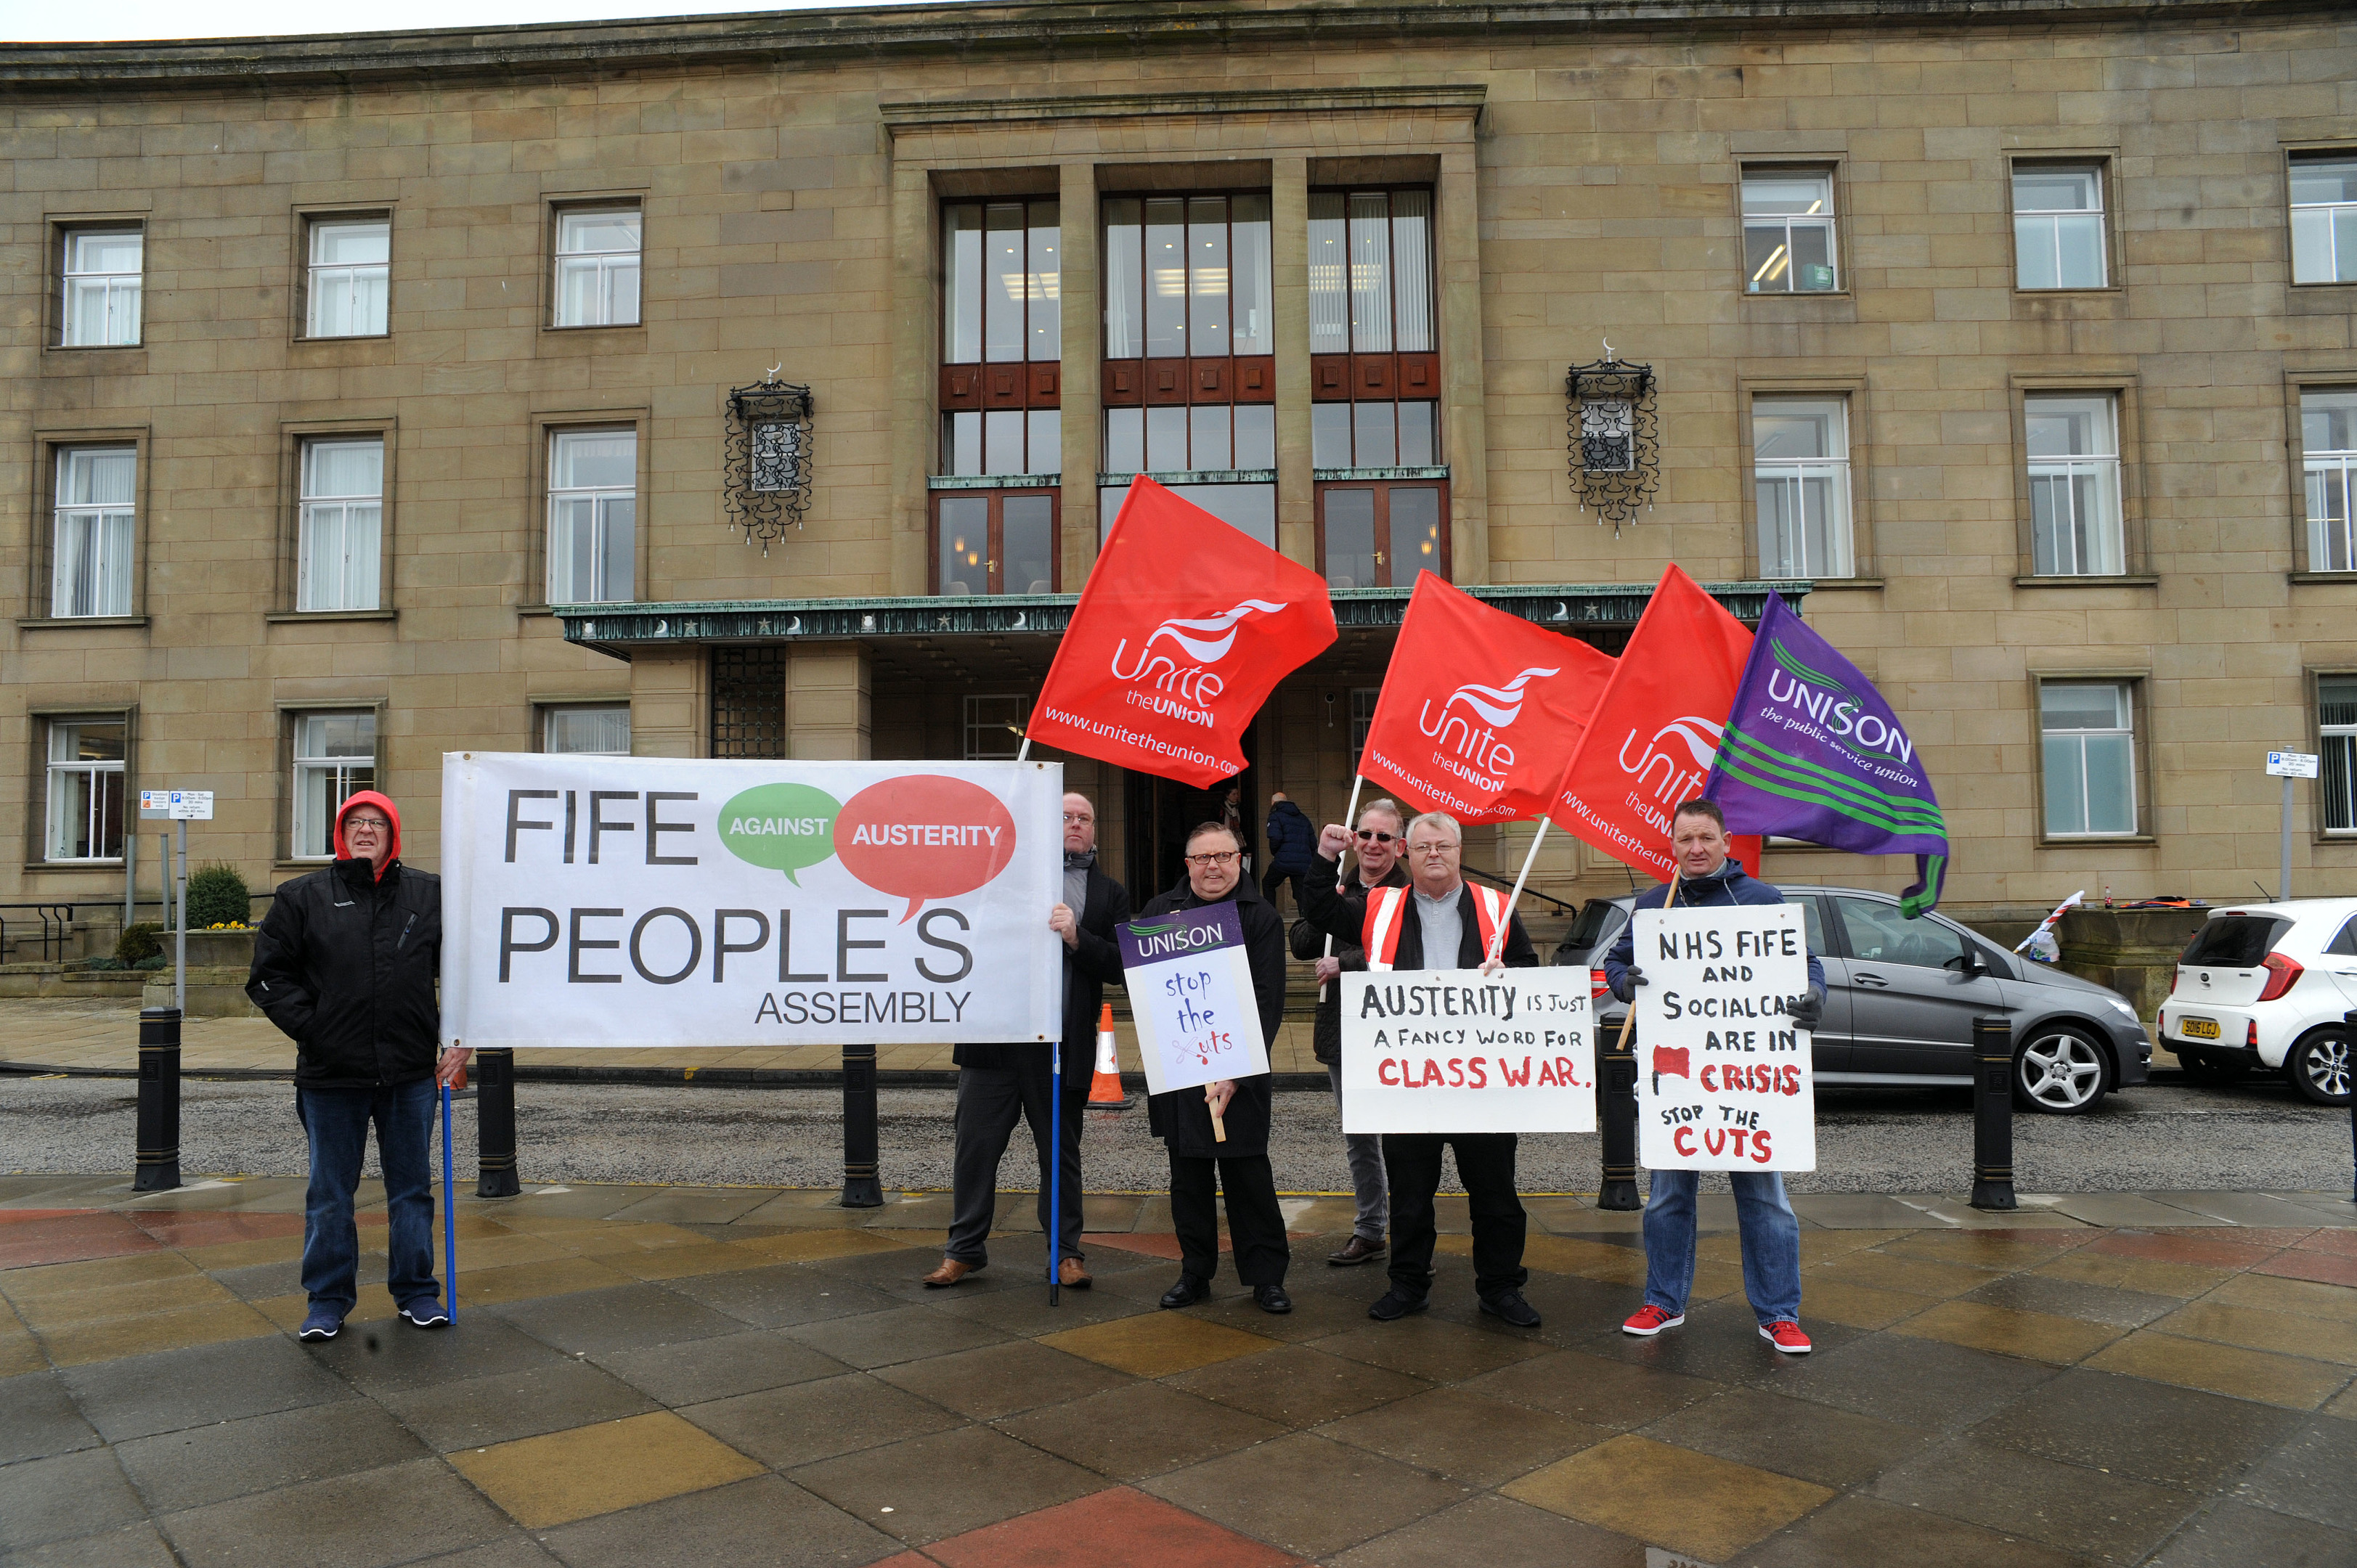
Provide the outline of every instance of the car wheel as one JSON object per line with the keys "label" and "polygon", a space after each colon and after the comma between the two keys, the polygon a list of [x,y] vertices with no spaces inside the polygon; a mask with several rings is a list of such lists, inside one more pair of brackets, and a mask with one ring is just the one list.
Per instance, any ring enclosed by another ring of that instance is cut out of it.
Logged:
{"label": "car wheel", "polygon": [[2189,1050],[2180,1050],[2176,1053],[2180,1066],[2189,1077],[2202,1081],[2222,1084],[2239,1080],[2247,1075],[2250,1069],[2247,1061],[2222,1061],[2206,1054]]}
{"label": "car wheel", "polygon": [[2099,1104],[2106,1091],[2107,1058],[2093,1040],[2068,1026],[2048,1026],[2038,1029],[2016,1053],[2015,1083],[2018,1101],[2028,1109],[2049,1114],[2073,1115],[2086,1113]]}
{"label": "car wheel", "polygon": [[2351,1044],[2348,1035],[2341,1029],[2319,1030],[2300,1039],[2287,1056],[2284,1071],[2306,1100],[2320,1105],[2344,1106],[2350,1103],[2352,1077]]}

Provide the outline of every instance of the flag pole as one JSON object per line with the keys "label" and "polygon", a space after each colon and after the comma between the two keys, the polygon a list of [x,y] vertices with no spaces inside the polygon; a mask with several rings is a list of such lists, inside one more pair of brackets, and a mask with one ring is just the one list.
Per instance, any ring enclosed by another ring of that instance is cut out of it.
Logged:
{"label": "flag pole", "polygon": [[1515,908],[1550,822],[1550,819],[1542,814],[1533,841],[1515,881],[1506,907],[1503,918],[1500,921],[1485,962],[1493,963],[1499,961],[1510,929]]}
{"label": "flag pole", "polygon": [[[1628,1030],[1633,1020],[1635,1003],[1632,987],[1632,994],[1617,1032],[1612,1054],[1617,1055],[1625,1046]],[[1665,911],[1674,907],[1680,879],[1674,859],[1663,908]],[[1632,908],[1631,919],[1633,930],[1633,916],[1636,911]],[[1632,944],[1632,959],[1637,956]]]}
{"label": "flag pole", "polygon": [[[1363,776],[1354,773],[1353,784],[1343,824],[1346,829],[1354,832],[1357,804],[1363,783]],[[1338,896],[1342,893],[1346,885],[1342,875],[1349,858],[1354,852],[1352,845],[1346,845],[1343,859],[1338,862],[1338,878],[1336,888]],[[1325,939],[1322,956],[1332,957],[1335,939],[1329,930]],[[1327,998],[1329,983],[1320,983],[1318,999],[1321,1005]]]}

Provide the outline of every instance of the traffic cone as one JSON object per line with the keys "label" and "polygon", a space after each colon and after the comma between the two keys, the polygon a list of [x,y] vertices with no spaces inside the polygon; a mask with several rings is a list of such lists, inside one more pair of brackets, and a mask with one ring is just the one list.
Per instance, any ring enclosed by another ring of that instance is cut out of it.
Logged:
{"label": "traffic cone", "polygon": [[1121,1084],[1112,1007],[1109,1003],[1103,1004],[1098,1026],[1095,1067],[1087,1105],[1090,1109],[1118,1110],[1125,1108],[1129,1101]]}

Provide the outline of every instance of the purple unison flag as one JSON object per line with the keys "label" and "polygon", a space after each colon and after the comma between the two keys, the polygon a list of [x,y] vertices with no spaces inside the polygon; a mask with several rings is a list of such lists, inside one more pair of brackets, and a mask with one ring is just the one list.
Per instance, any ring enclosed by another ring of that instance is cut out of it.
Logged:
{"label": "purple unison flag", "polygon": [[1937,904],[1949,851],[1943,819],[1912,743],[1892,709],[1870,682],[1771,591],[1703,796],[1721,805],[1729,832],[1780,835],[1864,854],[1913,854],[1920,879],[1901,895],[1902,910],[1911,918]]}

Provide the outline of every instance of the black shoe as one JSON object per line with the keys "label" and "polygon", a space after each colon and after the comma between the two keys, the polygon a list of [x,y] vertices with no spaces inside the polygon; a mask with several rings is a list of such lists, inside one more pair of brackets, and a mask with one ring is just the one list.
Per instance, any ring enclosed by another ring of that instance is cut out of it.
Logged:
{"label": "black shoe", "polygon": [[1386,1250],[1384,1241],[1380,1239],[1372,1240],[1354,1234],[1342,1249],[1329,1254],[1328,1261],[1330,1266],[1344,1267],[1361,1265],[1380,1258]]}
{"label": "black shoe", "polygon": [[1524,1328],[1537,1327],[1542,1322],[1540,1315],[1530,1306],[1518,1289],[1508,1289],[1491,1297],[1482,1297],[1479,1304],[1480,1312],[1500,1318],[1510,1326]]}
{"label": "black shoe", "polygon": [[1208,1298],[1211,1285],[1208,1281],[1183,1273],[1178,1281],[1160,1299],[1158,1305],[1165,1309],[1175,1309],[1193,1305]]}
{"label": "black shoe", "polygon": [[1254,1300],[1264,1312],[1274,1315],[1287,1315],[1294,1309],[1291,1300],[1282,1284],[1265,1284],[1254,1286]]}
{"label": "black shoe", "polygon": [[1429,1309],[1428,1297],[1423,1294],[1408,1295],[1395,1285],[1369,1307],[1368,1316],[1378,1322],[1392,1322],[1408,1315],[1423,1313]]}

